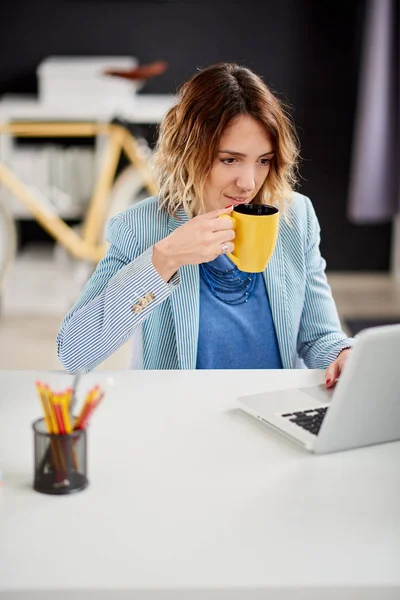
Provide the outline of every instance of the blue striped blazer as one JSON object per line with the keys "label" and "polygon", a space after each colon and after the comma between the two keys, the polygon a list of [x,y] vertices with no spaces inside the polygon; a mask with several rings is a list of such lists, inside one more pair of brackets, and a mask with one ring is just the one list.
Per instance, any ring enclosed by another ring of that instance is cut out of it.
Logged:
{"label": "blue striped blazer", "polygon": [[[91,370],[103,361],[129,338],[133,337],[133,355],[132,368],[157,369],[196,369],[199,316],[199,265],[184,265],[166,284],[152,265],[152,246],[188,220],[183,208],[173,217],[159,207],[157,197],[151,197],[112,218],[107,227],[107,238],[110,243],[106,256],[98,265],[75,304],[65,318],[57,338],[58,356],[67,371]],[[354,341],[343,333],[325,273],[326,264],[319,251],[320,235],[319,224],[310,200],[296,192],[288,209],[288,220],[281,218],[277,246],[264,274],[280,351],[284,368],[293,368],[302,364],[310,368],[326,368],[343,348],[352,346]],[[132,310],[145,295],[153,300],[139,312]]]}

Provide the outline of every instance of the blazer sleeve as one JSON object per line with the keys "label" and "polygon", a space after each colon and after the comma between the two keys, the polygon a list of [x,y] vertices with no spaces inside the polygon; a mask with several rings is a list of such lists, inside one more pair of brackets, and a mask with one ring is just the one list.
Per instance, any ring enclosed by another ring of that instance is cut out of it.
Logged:
{"label": "blazer sleeve", "polygon": [[167,284],[152,265],[152,246],[140,253],[133,229],[128,226],[121,215],[116,215],[110,222],[107,228],[107,238],[110,243],[106,256],[99,263],[95,271],[86,284],[80,296],[62,323],[57,339],[57,347],[58,357],[67,371],[73,373],[81,370],[90,371],[103,361],[129,339],[137,327],[170,295],[174,288],[181,283],[177,272]]}
{"label": "blazer sleeve", "polygon": [[325,272],[326,264],[320,253],[320,227],[313,207],[309,199],[305,197],[307,213],[307,225],[305,255],[306,278],[304,303],[300,323],[297,344],[298,353],[308,368],[327,368],[337,357],[341,350],[347,347],[352,347],[355,342],[355,338],[348,338],[341,328],[340,322],[336,307]]}

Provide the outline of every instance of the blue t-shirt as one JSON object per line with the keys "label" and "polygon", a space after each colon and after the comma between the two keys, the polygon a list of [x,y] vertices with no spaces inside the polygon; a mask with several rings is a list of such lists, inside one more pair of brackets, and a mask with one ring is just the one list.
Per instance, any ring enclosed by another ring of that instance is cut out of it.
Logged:
{"label": "blue t-shirt", "polygon": [[[256,284],[253,293],[247,302],[235,305],[228,305],[215,296],[200,276],[200,315],[197,360],[196,369],[279,369],[283,368],[266,288],[262,272],[250,276],[256,278]],[[221,255],[208,264],[219,270],[233,269],[234,265],[227,256]]]}

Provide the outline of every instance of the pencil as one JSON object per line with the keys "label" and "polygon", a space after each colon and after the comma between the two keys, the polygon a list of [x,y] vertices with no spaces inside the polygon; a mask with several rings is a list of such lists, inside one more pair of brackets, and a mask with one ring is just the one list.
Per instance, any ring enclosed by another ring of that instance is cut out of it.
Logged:
{"label": "pencil", "polygon": [[92,402],[92,398],[98,389],[99,391],[99,386],[96,385],[95,387],[90,390],[89,391],[86,396],[84,403],[80,412],[78,416],[75,420],[73,430],[82,428],[80,426],[82,419],[86,413],[91,402]]}
{"label": "pencil", "polygon": [[[60,408],[63,422],[63,434],[70,435],[72,431],[69,408],[70,402],[71,402],[72,392],[71,387],[62,394],[59,397]],[[73,440],[69,438],[68,443],[68,447],[70,447],[72,451],[72,458],[74,467],[78,472],[78,462],[76,450]]]}
{"label": "pencil", "polygon": [[[48,432],[51,436],[55,433],[54,426],[53,413],[51,399],[51,393],[49,387],[38,381],[36,384],[40,399],[42,403],[44,414],[44,418]],[[56,473],[60,473],[62,466],[60,462],[59,449],[55,439],[51,437],[49,446],[45,454],[39,467],[39,472],[43,472],[49,457],[51,451],[52,460]]]}
{"label": "pencil", "polygon": [[44,418],[46,426],[48,433],[52,433],[52,425],[51,421],[50,410],[47,397],[44,392],[43,385],[40,381],[36,381],[36,386],[38,393],[39,397],[41,401],[44,414]]}
{"label": "pencil", "polygon": [[83,429],[83,428],[87,427],[89,419],[100,402],[104,395],[103,393],[99,393],[92,401],[85,414],[82,418],[79,425],[79,429]]}

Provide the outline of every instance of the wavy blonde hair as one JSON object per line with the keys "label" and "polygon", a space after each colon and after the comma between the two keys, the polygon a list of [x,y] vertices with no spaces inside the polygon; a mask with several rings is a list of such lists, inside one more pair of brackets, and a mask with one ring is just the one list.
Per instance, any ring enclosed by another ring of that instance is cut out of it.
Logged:
{"label": "wavy blonde hair", "polygon": [[219,148],[220,140],[227,127],[240,115],[249,115],[263,125],[271,138],[275,152],[266,180],[252,203],[276,204],[283,214],[297,182],[297,167],[299,155],[298,140],[294,125],[283,104],[271,91],[257,75],[247,68],[231,63],[220,63],[200,71],[181,87],[178,96],[178,102],[169,110],[160,126],[158,140],[154,156],[155,177],[158,181],[160,206],[173,215],[182,205],[188,215],[204,211],[203,196],[203,187],[212,167]]}

